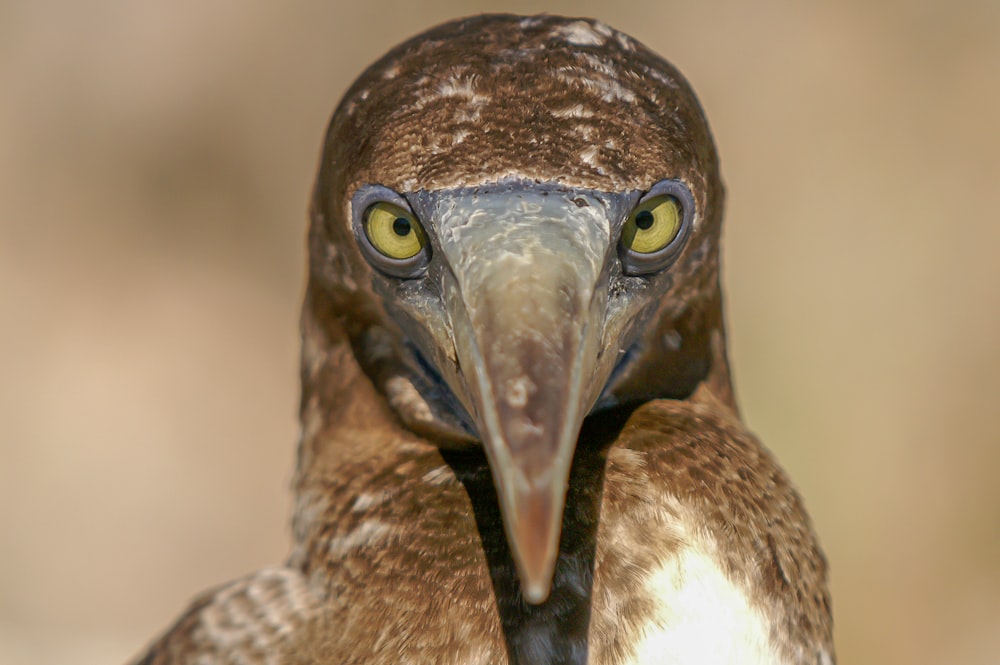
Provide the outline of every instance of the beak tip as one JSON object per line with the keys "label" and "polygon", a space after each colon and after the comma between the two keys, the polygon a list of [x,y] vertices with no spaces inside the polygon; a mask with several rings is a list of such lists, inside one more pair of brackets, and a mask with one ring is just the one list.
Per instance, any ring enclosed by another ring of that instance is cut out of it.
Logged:
{"label": "beak tip", "polygon": [[535,605],[543,603],[550,595],[559,547],[563,501],[560,492],[553,495],[551,486],[539,491],[532,491],[522,494],[515,493],[515,502],[512,513],[516,517],[510,533],[513,553],[521,584],[522,594],[527,602]]}
{"label": "beak tip", "polygon": [[528,603],[535,605],[545,602],[549,597],[553,583],[554,571],[557,555],[557,545],[547,547],[541,551],[530,552],[520,551],[515,556],[521,585],[522,595]]}
{"label": "beak tip", "polygon": [[523,579],[522,584],[522,594],[524,598],[529,604],[536,605],[542,604],[548,599],[551,589],[551,576],[545,578],[532,580]]}

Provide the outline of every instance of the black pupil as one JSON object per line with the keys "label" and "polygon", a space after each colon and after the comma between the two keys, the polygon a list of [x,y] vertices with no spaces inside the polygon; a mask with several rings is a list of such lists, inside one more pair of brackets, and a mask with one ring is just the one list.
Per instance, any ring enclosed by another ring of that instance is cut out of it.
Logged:
{"label": "black pupil", "polygon": [[635,222],[637,227],[642,230],[647,230],[654,224],[654,216],[648,209],[638,212],[635,218]]}
{"label": "black pupil", "polygon": [[395,234],[403,238],[411,232],[411,223],[406,219],[398,216],[393,223],[393,230]]}

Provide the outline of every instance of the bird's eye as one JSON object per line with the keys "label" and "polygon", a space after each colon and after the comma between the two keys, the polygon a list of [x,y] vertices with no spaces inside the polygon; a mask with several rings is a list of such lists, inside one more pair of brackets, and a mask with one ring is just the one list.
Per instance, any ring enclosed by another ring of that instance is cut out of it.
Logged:
{"label": "bird's eye", "polygon": [[683,219],[681,205],[677,199],[669,195],[661,195],[643,202],[631,213],[622,230],[621,241],[624,250],[641,254],[653,254],[667,247],[680,233]]}
{"label": "bird's eye", "polygon": [[377,202],[367,208],[364,214],[363,226],[366,237],[376,250],[389,259],[398,260],[410,259],[420,253],[426,246],[427,240],[423,230],[413,214],[396,205],[386,202]]}
{"label": "bird's eye", "polygon": [[625,220],[620,233],[619,250],[623,272],[630,275],[645,275],[663,270],[679,256],[691,231],[694,220],[695,203],[691,192],[683,181],[677,179],[661,180],[651,187]]}

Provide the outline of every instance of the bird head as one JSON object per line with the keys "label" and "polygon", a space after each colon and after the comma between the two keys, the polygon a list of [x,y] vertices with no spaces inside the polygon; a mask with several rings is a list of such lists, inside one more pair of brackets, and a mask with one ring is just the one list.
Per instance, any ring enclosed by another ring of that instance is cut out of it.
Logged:
{"label": "bird head", "polygon": [[[537,604],[548,596],[556,560],[570,465],[584,418],[596,411],[661,398],[684,398],[709,381],[729,400],[718,284],[718,239],[723,195],[715,149],[705,117],[688,84],[673,67],[633,39],[595,21],[554,17],[481,16],[439,26],[396,47],[362,74],[343,98],[330,123],[314,193],[310,239],[310,291],[324,296],[307,301],[305,316],[336,319],[357,360],[406,427],[442,446],[483,446],[492,471],[506,530],[526,600]],[[322,341],[306,340],[304,363],[324,352]]]}

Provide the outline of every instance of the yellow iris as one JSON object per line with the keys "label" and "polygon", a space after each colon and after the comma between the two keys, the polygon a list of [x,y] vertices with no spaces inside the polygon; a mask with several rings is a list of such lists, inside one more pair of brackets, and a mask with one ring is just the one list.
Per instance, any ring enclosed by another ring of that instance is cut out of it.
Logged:
{"label": "yellow iris", "polygon": [[378,202],[369,207],[365,212],[364,225],[365,232],[373,247],[388,258],[400,260],[407,259],[418,254],[426,244],[426,238],[421,227],[413,215],[402,208],[387,202]]}
{"label": "yellow iris", "polygon": [[640,254],[651,254],[663,249],[673,241],[680,232],[682,220],[682,212],[680,204],[672,195],[661,195],[648,200],[637,206],[630,215],[623,228],[621,239],[624,248]]}

